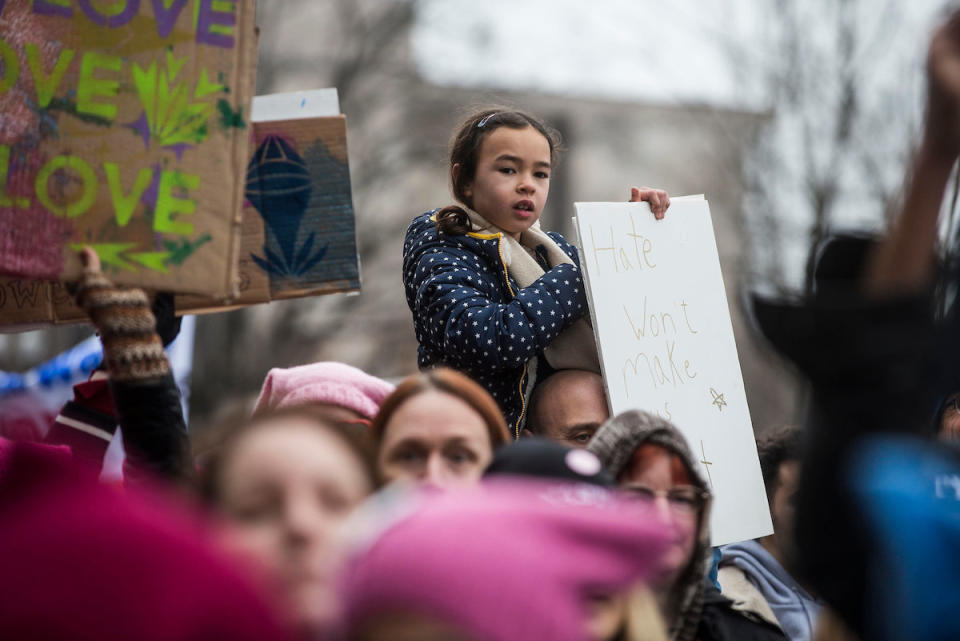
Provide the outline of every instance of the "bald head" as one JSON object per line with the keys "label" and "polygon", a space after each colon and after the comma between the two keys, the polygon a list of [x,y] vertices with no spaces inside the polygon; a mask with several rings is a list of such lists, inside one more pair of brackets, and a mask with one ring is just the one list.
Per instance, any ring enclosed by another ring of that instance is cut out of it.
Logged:
{"label": "bald head", "polygon": [[531,398],[526,432],[545,437],[573,447],[585,447],[599,426],[609,418],[602,377],[597,374],[579,370],[561,370],[545,380],[536,387]]}

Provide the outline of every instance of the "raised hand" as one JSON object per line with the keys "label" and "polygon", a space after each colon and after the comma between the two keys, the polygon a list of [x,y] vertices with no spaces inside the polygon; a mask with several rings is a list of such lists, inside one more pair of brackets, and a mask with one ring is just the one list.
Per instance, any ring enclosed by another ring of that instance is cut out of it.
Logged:
{"label": "raised hand", "polygon": [[666,191],[647,187],[631,187],[631,193],[630,202],[638,202],[643,201],[649,203],[652,212],[656,219],[660,220],[664,218],[666,212],[670,205],[670,198]]}
{"label": "raised hand", "polygon": [[926,126],[924,136],[924,145],[931,152],[948,156],[952,159],[960,153],[960,12],[955,12],[935,33],[931,41],[927,59],[928,95]]}
{"label": "raised hand", "polygon": [[931,41],[927,62],[928,86],[926,121],[923,139],[908,175],[903,203],[889,231],[872,256],[866,275],[865,286],[870,293],[880,296],[923,290],[931,285],[938,232],[938,220],[945,189],[953,164],[960,151],[960,11],[954,13],[937,31]]}

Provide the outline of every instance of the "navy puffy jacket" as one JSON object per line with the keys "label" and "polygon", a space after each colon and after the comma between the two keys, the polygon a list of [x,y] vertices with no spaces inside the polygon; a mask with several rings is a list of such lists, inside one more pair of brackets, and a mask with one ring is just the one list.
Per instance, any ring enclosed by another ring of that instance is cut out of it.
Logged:
{"label": "navy puffy jacket", "polygon": [[413,314],[416,336],[419,343],[418,360],[421,368],[443,365],[462,371],[484,386],[499,404],[514,436],[518,437],[526,416],[525,388],[528,376],[527,362],[541,352],[566,327],[586,313],[588,308],[576,250],[558,234],[549,231],[551,238],[569,255],[576,265],[564,264],[552,268],[530,286],[521,289],[508,273],[501,254],[502,235],[477,233],[451,235],[439,233],[432,218],[436,210],[417,216],[408,227],[403,248],[403,277],[407,302]]}

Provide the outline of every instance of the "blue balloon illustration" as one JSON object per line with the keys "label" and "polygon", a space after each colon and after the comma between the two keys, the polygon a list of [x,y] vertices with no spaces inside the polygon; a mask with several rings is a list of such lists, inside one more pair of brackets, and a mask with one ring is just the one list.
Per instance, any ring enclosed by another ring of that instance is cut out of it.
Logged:
{"label": "blue balloon illustration", "polygon": [[291,144],[279,136],[268,136],[257,149],[248,166],[246,182],[245,196],[262,217],[266,225],[267,241],[264,247],[265,259],[251,254],[256,263],[268,273],[278,276],[298,276],[304,273],[320,260],[326,251],[326,245],[311,256],[315,234],[310,235],[299,249],[296,243],[301,222],[309,204],[312,193],[310,176],[306,163]]}

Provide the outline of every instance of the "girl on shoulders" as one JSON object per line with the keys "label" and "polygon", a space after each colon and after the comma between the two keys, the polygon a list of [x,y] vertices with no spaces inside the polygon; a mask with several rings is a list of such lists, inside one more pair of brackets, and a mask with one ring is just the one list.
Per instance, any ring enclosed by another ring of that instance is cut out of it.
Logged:
{"label": "girl on shoulders", "polygon": [[[600,370],[576,249],[557,233],[541,231],[538,221],[549,193],[551,171],[559,156],[560,134],[529,114],[507,109],[485,109],[466,119],[454,138],[450,159],[453,193],[459,204],[428,212],[415,218],[407,230],[403,253],[403,277],[407,301],[413,315],[421,369],[443,364],[465,372],[486,388],[500,405],[512,433],[517,438],[525,420],[527,400],[536,382],[558,369]],[[656,218],[662,218],[670,204],[666,191],[632,188],[631,201],[648,201]]]}

